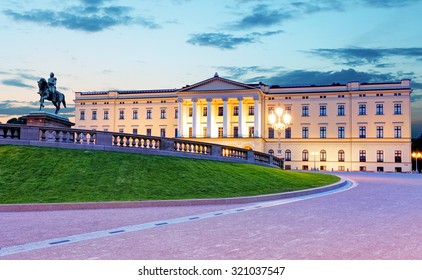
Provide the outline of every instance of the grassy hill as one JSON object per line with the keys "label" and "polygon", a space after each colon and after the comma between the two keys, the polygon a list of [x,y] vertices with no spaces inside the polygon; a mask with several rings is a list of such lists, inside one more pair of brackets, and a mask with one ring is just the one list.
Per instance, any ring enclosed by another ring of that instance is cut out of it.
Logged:
{"label": "grassy hill", "polygon": [[0,204],[21,203],[82,202],[95,201],[119,201],[229,197],[256,195],[291,191],[315,187],[329,184],[339,181],[338,177],[328,175],[311,173],[291,172],[273,168],[244,164],[182,158],[96,151],[89,151],[17,146],[0,146]]}

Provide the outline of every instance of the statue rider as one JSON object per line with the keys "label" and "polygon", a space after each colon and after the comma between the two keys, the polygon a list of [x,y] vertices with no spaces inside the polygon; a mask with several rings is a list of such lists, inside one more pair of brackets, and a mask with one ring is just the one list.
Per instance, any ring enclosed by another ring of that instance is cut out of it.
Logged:
{"label": "statue rider", "polygon": [[56,84],[57,78],[55,77],[53,72],[50,73],[50,78],[48,80],[48,87],[52,97],[52,101],[55,102],[57,102],[58,96],[57,97]]}

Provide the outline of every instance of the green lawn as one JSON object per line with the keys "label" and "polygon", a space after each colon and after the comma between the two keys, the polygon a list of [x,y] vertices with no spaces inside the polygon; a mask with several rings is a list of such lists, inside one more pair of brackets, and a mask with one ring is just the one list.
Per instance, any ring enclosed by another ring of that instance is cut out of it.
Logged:
{"label": "green lawn", "polygon": [[207,198],[246,196],[291,191],[315,187],[330,184],[340,180],[335,176],[311,173],[293,172],[253,165],[171,157],[97,151],[88,151],[18,146],[0,146],[0,204],[21,203],[82,202],[97,201],[118,201]]}

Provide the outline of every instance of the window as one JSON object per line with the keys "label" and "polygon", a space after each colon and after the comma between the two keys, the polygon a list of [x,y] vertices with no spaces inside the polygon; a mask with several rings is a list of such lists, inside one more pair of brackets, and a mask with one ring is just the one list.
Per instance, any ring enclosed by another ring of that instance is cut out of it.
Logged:
{"label": "window", "polygon": [[302,153],[302,160],[304,161],[308,161],[309,159],[309,155],[308,150],[303,150]]}
{"label": "window", "polygon": [[376,137],[378,138],[382,138],[384,137],[383,128],[382,126],[377,126],[376,131]]}
{"label": "window", "polygon": [[122,128],[120,128],[119,131],[119,133],[124,133],[124,129]]}
{"label": "window", "polygon": [[399,115],[402,114],[401,108],[401,104],[394,104],[394,113],[395,115]]}
{"label": "window", "polygon": [[233,106],[233,116],[238,116],[239,110],[239,106]]}
{"label": "window", "polygon": [[338,116],[344,116],[345,114],[345,105],[338,105]]}
{"label": "window", "polygon": [[325,105],[321,105],[320,108],[320,116],[327,116],[327,110]]}
{"label": "window", "polygon": [[133,119],[138,119],[138,110],[133,110]]}
{"label": "window", "polygon": [[177,109],[176,107],[175,112],[174,118],[177,119],[178,119],[178,107]]}
{"label": "window", "polygon": [[338,138],[345,138],[345,127],[338,127]]}
{"label": "window", "polygon": [[383,109],[383,104],[376,104],[376,115],[382,115],[384,114]]}
{"label": "window", "polygon": [[366,115],[366,104],[359,104],[359,115]]}
{"label": "window", "polygon": [[92,112],[92,120],[97,120],[97,111],[95,110],[93,111]]}
{"label": "window", "polygon": [[254,114],[254,106],[249,106],[248,114],[249,116],[253,116]]}
{"label": "window", "polygon": [[238,126],[234,126],[233,129],[233,134],[235,138],[239,137],[239,133]]}
{"label": "window", "polygon": [[377,150],[377,162],[383,162],[384,160],[384,154],[383,150]]}
{"label": "window", "polygon": [[326,138],[326,134],[327,130],[326,132],[326,127],[320,127],[320,138]]}
{"label": "window", "polygon": [[268,138],[274,138],[274,128],[270,127],[269,129],[268,127]]}
{"label": "window", "polygon": [[223,137],[223,127],[218,127],[218,137],[221,138]]}
{"label": "window", "polygon": [[360,150],[359,153],[359,161],[362,162],[366,162],[366,150]]}
{"label": "window", "polygon": [[162,119],[166,119],[166,109],[161,109],[160,114],[160,118]]}
{"label": "window", "polygon": [[152,119],[152,109],[147,109],[146,119]]}
{"label": "window", "polygon": [[85,111],[80,111],[80,120],[85,120]]}
{"label": "window", "polygon": [[366,138],[366,127],[364,126],[360,126],[359,129],[359,138]]}
{"label": "window", "polygon": [[291,161],[291,150],[287,149],[285,152],[285,161]]}
{"label": "window", "polygon": [[207,116],[207,107],[203,107],[203,114],[202,114],[204,117]]}
{"label": "window", "polygon": [[290,139],[291,137],[291,128],[289,127],[285,129],[285,137],[286,139]]}
{"label": "window", "polygon": [[219,106],[218,109],[218,116],[223,116],[224,110],[225,109],[221,106]]}
{"label": "window", "polygon": [[395,162],[397,163],[401,163],[402,161],[402,151],[400,150],[395,150]]}
{"label": "window", "polygon": [[285,112],[290,115],[291,115],[291,106],[286,106],[285,108]]}
{"label": "window", "polygon": [[191,117],[192,117],[193,113],[193,109],[194,108],[190,107],[188,109],[188,116]]}
{"label": "window", "polygon": [[152,134],[152,129],[151,128],[147,128],[146,130],[146,134],[147,136],[151,136]]}
{"label": "window", "polygon": [[165,138],[166,136],[166,129],[165,128],[161,128],[160,131],[160,137]]}
{"label": "window", "polygon": [[108,120],[109,118],[109,111],[104,111],[104,120]]}
{"label": "window", "polygon": [[309,116],[309,106],[304,105],[303,107],[302,105],[302,116]]}
{"label": "window", "polygon": [[190,138],[192,138],[193,132],[192,127],[189,127],[188,136]]}
{"label": "window", "polygon": [[137,133],[138,135],[138,129],[137,128],[133,128],[133,132],[132,133],[136,135]]}
{"label": "window", "polygon": [[325,150],[321,150],[320,153],[320,161],[326,161],[326,151]]}
{"label": "window", "polygon": [[402,133],[401,126],[395,126],[394,129],[394,138],[400,138],[402,137]]}
{"label": "window", "polygon": [[174,133],[174,137],[178,137],[178,128],[175,128]]}
{"label": "window", "polygon": [[339,150],[338,153],[338,161],[340,162],[344,162],[345,160],[345,152],[343,150]]}
{"label": "window", "polygon": [[120,120],[124,120],[124,110],[120,110],[119,113],[119,118]]}
{"label": "window", "polygon": [[254,137],[254,127],[249,127],[249,136],[250,138]]}
{"label": "window", "polygon": [[307,127],[303,127],[302,130],[302,138],[309,138],[309,128]]}

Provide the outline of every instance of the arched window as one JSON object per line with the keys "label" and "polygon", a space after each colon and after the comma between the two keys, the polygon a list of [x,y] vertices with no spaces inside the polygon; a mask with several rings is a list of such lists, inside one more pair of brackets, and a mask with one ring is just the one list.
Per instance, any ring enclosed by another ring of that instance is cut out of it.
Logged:
{"label": "arched window", "polygon": [[274,154],[274,150],[272,149],[271,148],[268,152],[268,154],[273,155]]}
{"label": "arched window", "polygon": [[285,161],[291,161],[291,150],[287,149],[285,152]]}
{"label": "arched window", "polygon": [[309,154],[308,150],[303,150],[302,153],[302,160],[304,161],[308,161],[309,159]]}
{"label": "arched window", "polygon": [[325,150],[321,150],[320,153],[320,161],[326,161],[326,151]]}
{"label": "arched window", "polygon": [[339,150],[338,155],[338,161],[340,162],[344,162],[345,160],[345,154],[343,150]]}

